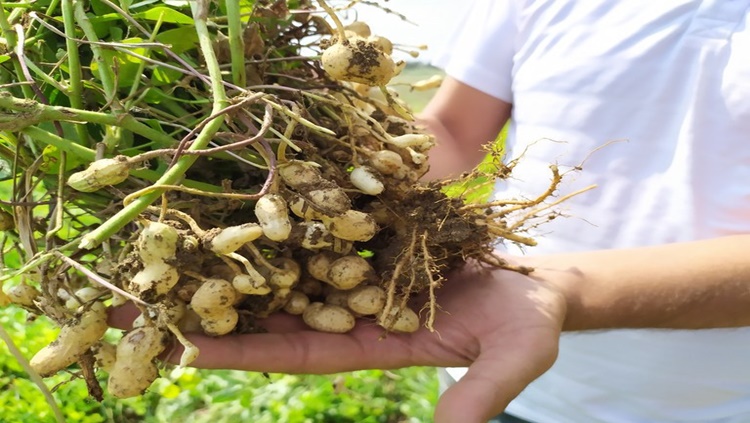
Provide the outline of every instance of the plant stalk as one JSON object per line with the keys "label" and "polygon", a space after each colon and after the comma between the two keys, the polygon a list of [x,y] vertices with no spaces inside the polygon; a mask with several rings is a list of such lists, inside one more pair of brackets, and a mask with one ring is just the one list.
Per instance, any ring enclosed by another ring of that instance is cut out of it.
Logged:
{"label": "plant stalk", "polygon": [[[219,114],[229,103],[225,93],[219,65],[213,47],[206,21],[208,12],[208,0],[196,0],[190,3],[193,14],[195,27],[209,74],[213,97],[213,109],[211,115]],[[132,202],[93,231],[84,236],[79,243],[79,248],[88,250],[94,248],[110,237],[134,219],[162,195],[162,190],[157,189],[142,196]],[[197,156],[182,156],[177,161],[159,180],[154,183],[155,186],[174,185],[178,182],[197,159]],[[189,150],[204,149],[224,122],[224,118],[216,118],[206,124],[190,146]]]}
{"label": "plant stalk", "polygon": [[232,78],[234,84],[240,87],[247,87],[244,48],[244,43],[239,0],[226,0],[226,6],[228,22],[228,31],[231,60]]}
{"label": "plant stalk", "polygon": [[[27,127],[41,122],[54,121],[85,122],[116,126],[121,127],[165,146],[173,146],[178,143],[175,139],[140,122],[131,115],[127,114],[118,115],[59,106],[51,106],[32,101],[17,98],[6,92],[0,92],[0,130],[22,130]],[[3,109],[19,112],[3,117]]]}
{"label": "plant stalk", "polygon": [[[74,8],[74,15],[79,26],[83,31],[87,39],[92,42],[89,46],[94,54],[94,60],[98,65],[100,77],[105,96],[105,103],[110,105],[116,110],[122,107],[116,100],[116,88],[111,63],[108,62],[103,54],[103,49],[97,44],[100,40],[96,34],[95,30],[84,10],[84,5],[82,0],[76,0],[73,4]],[[65,37],[69,40],[71,38]]]}
{"label": "plant stalk", "polygon": [[[10,23],[5,13],[3,1],[0,0],[0,32],[5,36],[8,51],[14,51],[17,41],[17,36]],[[17,81],[22,81],[24,80],[22,68],[18,58],[15,58],[12,62]],[[35,97],[33,89],[29,85],[25,84],[21,86],[24,97],[31,99]]]}
{"label": "plant stalk", "polygon": [[[68,62],[69,82],[69,90],[62,91],[67,94],[71,107],[78,109],[83,109],[83,80],[78,47],[75,34],[76,27],[74,13],[73,0],[62,0],[61,4],[61,8],[66,39],[66,47]],[[89,135],[83,123],[75,124],[76,133],[81,143],[85,145],[89,145]]]}

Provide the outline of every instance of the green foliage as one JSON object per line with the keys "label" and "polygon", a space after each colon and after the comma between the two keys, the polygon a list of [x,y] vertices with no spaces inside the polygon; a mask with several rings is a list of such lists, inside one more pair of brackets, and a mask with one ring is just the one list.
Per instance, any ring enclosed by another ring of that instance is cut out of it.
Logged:
{"label": "green foliage", "polygon": [[451,198],[462,197],[465,204],[479,204],[488,202],[493,191],[498,170],[504,165],[501,162],[504,155],[504,150],[507,131],[507,124],[496,139],[494,143],[489,146],[490,150],[483,160],[477,167],[475,172],[470,178],[453,183],[443,188],[443,193]]}
{"label": "green foliage", "polygon": [[[55,387],[54,396],[68,423],[132,422],[157,423],[167,422],[216,423],[243,421],[259,423],[357,422],[368,423],[415,422],[430,421],[438,390],[435,370],[427,368],[409,368],[390,372],[375,370],[323,376],[262,374],[238,371],[170,368],[162,370],[162,375],[144,396],[120,400],[107,396],[101,404],[90,398],[83,381],[65,373],[46,379],[47,387]],[[49,406],[4,344],[0,344],[0,407],[3,423],[51,423],[55,421]],[[14,307],[0,309],[0,323],[10,334],[23,355],[27,358],[53,340],[57,331],[46,317],[27,322],[25,310]],[[99,379],[106,389],[106,375],[102,374]]]}

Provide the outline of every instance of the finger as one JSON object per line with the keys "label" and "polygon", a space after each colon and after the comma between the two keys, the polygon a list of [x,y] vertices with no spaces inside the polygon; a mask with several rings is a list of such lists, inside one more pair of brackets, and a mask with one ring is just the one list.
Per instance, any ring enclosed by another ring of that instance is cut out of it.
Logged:
{"label": "finger", "polygon": [[441,397],[436,408],[435,423],[463,422],[470,423],[483,423],[502,412],[507,406],[524,388],[552,365],[556,357],[557,347],[544,348],[529,342],[509,344],[505,347],[499,346],[482,352],[478,358],[469,368],[465,376],[447,390]]}
{"label": "finger", "polygon": [[[409,335],[392,334],[381,340],[382,329],[373,325],[360,325],[348,334],[323,333],[309,330],[297,332],[236,335],[214,338],[190,334],[189,339],[202,351],[191,367],[231,369],[277,373],[292,373],[325,374],[373,368],[392,369],[418,364],[412,362],[414,356],[409,345]],[[179,359],[179,352],[170,356]]]}
{"label": "finger", "polygon": [[121,329],[130,329],[134,320],[140,315],[140,311],[130,302],[124,305],[110,308],[108,312],[108,325],[111,327]]}
{"label": "finger", "polygon": [[311,329],[302,320],[300,316],[292,315],[284,313],[274,313],[274,314],[264,319],[256,321],[258,325],[270,333],[289,333],[302,331]]}

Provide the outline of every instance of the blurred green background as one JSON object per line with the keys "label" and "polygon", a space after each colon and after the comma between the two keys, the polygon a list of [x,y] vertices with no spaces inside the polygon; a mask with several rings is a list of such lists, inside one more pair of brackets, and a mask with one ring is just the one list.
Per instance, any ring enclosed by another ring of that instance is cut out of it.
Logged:
{"label": "blurred green background", "polygon": [[[209,422],[213,423],[234,422],[276,423],[351,422],[376,423],[429,422],[438,396],[436,369],[415,367],[393,371],[362,371],[324,376],[263,374],[237,371],[164,368],[161,377],[144,396],[125,400],[117,400],[106,396],[102,404],[89,398],[84,381],[64,372],[45,380],[66,420],[71,423],[128,422]],[[27,423],[56,422],[53,413],[37,386],[32,382],[4,343],[0,342],[0,423]],[[27,313],[21,309],[11,306],[0,310],[0,323],[10,335],[24,356],[28,358],[55,338],[57,331],[48,319],[27,320]],[[412,91],[407,85],[439,73],[435,68],[412,62],[393,84],[402,98],[416,111],[422,109],[434,91]]]}

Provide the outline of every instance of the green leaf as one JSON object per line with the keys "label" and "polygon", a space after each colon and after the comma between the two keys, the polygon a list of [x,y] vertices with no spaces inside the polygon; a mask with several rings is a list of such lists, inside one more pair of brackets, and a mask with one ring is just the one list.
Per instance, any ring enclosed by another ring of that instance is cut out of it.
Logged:
{"label": "green leaf", "polygon": [[164,68],[157,68],[153,71],[151,80],[154,86],[158,86],[169,85],[173,84],[177,81],[182,77],[182,73],[172,69]]}
{"label": "green leaf", "polygon": [[[134,80],[140,76],[139,71],[139,67],[141,60],[129,54],[120,51],[106,50],[102,52],[106,62],[110,63],[116,68],[118,77],[118,87],[129,87],[133,85]],[[92,62],[90,67],[92,72],[97,79],[101,81],[98,63]],[[143,39],[136,37],[123,40],[120,42],[125,44],[134,43],[142,43]],[[144,48],[134,48],[129,51],[143,55],[146,53]]]}
{"label": "green leaf", "polygon": [[169,6],[177,8],[182,7],[189,7],[189,0],[163,0],[163,3]]}
{"label": "green leaf", "polygon": [[156,41],[165,44],[170,45],[172,51],[178,54],[194,49],[198,46],[198,38],[194,28],[189,26],[167,30],[160,33],[156,36]]}
{"label": "green leaf", "polygon": [[4,55],[0,55],[0,63],[6,62],[7,61],[11,58],[9,54],[2,54]]}
{"label": "green leaf", "polygon": [[134,17],[147,20],[156,21],[160,20],[165,23],[169,23],[189,25],[193,25],[193,19],[190,17],[173,9],[162,6],[158,6],[134,15]]}
{"label": "green leaf", "polygon": [[[58,174],[60,170],[60,152],[58,148],[52,145],[48,145],[44,147],[42,154],[42,163],[39,168],[46,173],[51,174]],[[65,171],[71,170],[81,165],[83,161],[75,156],[70,154],[66,155],[66,162]]]}

